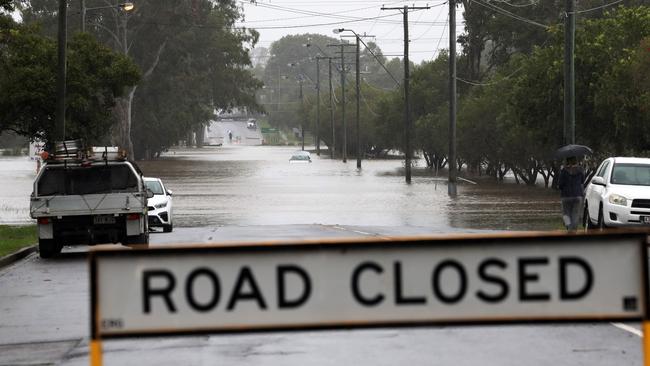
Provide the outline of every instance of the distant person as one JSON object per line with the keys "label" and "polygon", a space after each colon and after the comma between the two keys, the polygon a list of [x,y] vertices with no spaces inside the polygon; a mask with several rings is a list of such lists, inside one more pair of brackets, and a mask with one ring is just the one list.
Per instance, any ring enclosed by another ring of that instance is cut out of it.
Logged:
{"label": "distant person", "polygon": [[579,224],[580,215],[582,211],[584,196],[584,191],[583,184],[585,176],[583,168],[577,164],[577,158],[571,157],[566,159],[566,163],[562,168],[560,172],[558,184],[560,192],[562,206],[563,220],[564,224],[568,231],[576,231]]}
{"label": "distant person", "polygon": [[231,130],[228,130],[229,142],[232,143],[232,139],[233,135]]}

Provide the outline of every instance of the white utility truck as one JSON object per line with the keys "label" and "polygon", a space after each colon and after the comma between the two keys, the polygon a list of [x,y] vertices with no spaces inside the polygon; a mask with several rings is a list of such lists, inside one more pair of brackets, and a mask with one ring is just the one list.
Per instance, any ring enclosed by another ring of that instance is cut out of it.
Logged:
{"label": "white utility truck", "polygon": [[149,235],[147,212],[147,198],[154,195],[144,187],[141,171],[135,163],[126,159],[126,154],[115,147],[95,147],[84,149],[79,140],[55,143],[53,153],[43,152],[44,163],[35,179],[30,200],[30,216],[37,220],[40,257],[49,258],[58,254],[64,245],[92,245],[106,243],[138,244],[142,246],[148,245]]}

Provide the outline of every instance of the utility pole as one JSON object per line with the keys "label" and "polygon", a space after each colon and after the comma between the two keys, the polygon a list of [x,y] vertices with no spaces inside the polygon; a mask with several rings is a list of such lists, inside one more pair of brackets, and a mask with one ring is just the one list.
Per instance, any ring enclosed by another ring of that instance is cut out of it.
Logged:
{"label": "utility pole", "polygon": [[361,169],[361,158],[360,135],[360,78],[360,41],[359,36],[355,34],[356,38],[356,60],[355,64],[356,72],[356,145],[357,149],[356,153],[357,157],[357,169]]}
{"label": "utility pole", "polygon": [[66,51],[67,35],[66,30],[67,26],[66,22],[67,14],[67,0],[59,0],[58,21],[58,62],[57,85],[57,103],[54,136],[54,141],[59,140],[65,140],[65,114],[66,76]]}
{"label": "utility pole", "polygon": [[86,11],[85,0],[80,0],[80,4],[81,22],[81,31],[84,32],[85,32],[86,15]]}
{"label": "utility pole", "polygon": [[317,115],[316,138],[316,148],[317,156],[320,156],[320,69],[319,64],[320,58],[316,56],[317,76],[316,90],[317,92]]}
{"label": "utility pole", "polygon": [[331,142],[330,151],[330,158],[334,160],[335,140],[335,127],[334,122],[333,101],[333,97],[332,74],[332,58],[328,56],[328,60],[329,92],[329,100],[330,118],[332,138]]}
{"label": "utility pole", "polygon": [[330,119],[332,135],[332,140],[330,148],[330,158],[333,159],[334,157],[334,125],[332,101],[332,84],[331,75],[332,77],[331,63],[332,57],[326,56],[316,56],[317,64],[317,115],[318,113],[317,122],[317,154],[320,155],[320,127],[319,129],[320,121],[320,77],[319,60],[324,59],[328,59],[328,69],[329,85]]}
{"label": "utility pole", "polygon": [[448,164],[449,168],[448,187],[448,195],[451,197],[457,197],[456,146],[456,110],[457,106],[456,93],[456,9],[456,0],[449,0],[449,77],[449,93],[450,97],[449,120],[449,149]]}
{"label": "utility pole", "polygon": [[411,162],[412,158],[411,137],[411,119],[410,112],[409,89],[410,76],[409,71],[409,46],[408,23],[408,10],[425,10],[431,8],[428,6],[420,7],[410,6],[404,6],[402,7],[396,7],[392,8],[382,7],[381,10],[400,10],[403,14],[404,38],[404,108],[405,130],[405,180],[407,184],[411,184]]}
{"label": "utility pole", "polygon": [[564,65],[564,144],[575,144],[575,75],[574,60],[575,38],[575,0],[565,0],[565,42]]}
{"label": "utility pole", "polygon": [[[355,64],[356,72],[356,147],[357,165],[357,169],[361,169],[361,162],[362,154],[360,134],[360,65],[360,49],[361,37],[375,37],[366,34],[360,35],[351,29],[339,28],[341,29],[335,29],[334,33],[339,33],[347,31],[353,33],[356,40],[356,60]],[[352,36],[346,36],[348,37],[352,37]],[[345,36],[341,36],[342,37],[347,37]]]}
{"label": "utility pole", "polygon": [[304,108],[303,91],[303,80],[302,75],[300,75],[298,81],[299,79],[299,89],[301,105],[301,129],[302,147],[302,151],[304,151],[305,140],[304,133],[304,126],[305,112]]}
{"label": "utility pole", "polygon": [[344,50],[344,45],[340,45],[341,51],[340,50],[341,73],[342,98],[342,127],[344,131],[343,134],[342,160],[345,164],[347,161],[347,130],[345,116],[345,73]]}
{"label": "utility pole", "polygon": [[340,65],[342,97],[341,103],[342,107],[342,119],[343,137],[342,156],[342,160],[345,164],[347,161],[347,130],[345,114],[345,72],[346,74],[345,66],[344,53],[345,55],[344,46],[354,46],[346,43],[337,44],[327,45],[329,47],[331,46],[340,47]]}

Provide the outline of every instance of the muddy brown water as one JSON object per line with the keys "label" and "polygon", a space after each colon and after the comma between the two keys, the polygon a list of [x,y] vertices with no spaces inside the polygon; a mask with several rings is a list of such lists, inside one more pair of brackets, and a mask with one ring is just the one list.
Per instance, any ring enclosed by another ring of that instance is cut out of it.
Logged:
{"label": "muddy brown water", "polygon": [[[513,230],[542,230],[561,228],[559,199],[557,192],[539,187],[528,187],[511,183],[497,184],[490,180],[479,180],[478,184],[462,183],[458,186],[458,198],[448,198],[445,176],[436,177],[418,161],[410,186],[404,183],[402,160],[363,160],[361,171],[356,170],[356,161],[350,158],[347,163],[312,154],[313,163],[289,163],[289,158],[296,147],[244,146],[230,146],[171,150],[159,159],[138,162],[145,175],[159,177],[173,190],[174,224],[182,227],[304,224],[379,226],[408,226],[429,227],[439,232],[449,228]],[[29,198],[37,164],[25,157],[2,157],[0,164],[0,224],[24,224],[33,222],[29,217]]]}
{"label": "muddy brown water", "polygon": [[312,163],[289,163],[289,158],[296,147],[243,146],[207,147],[199,149],[171,150],[158,160],[138,162],[145,175],[160,177],[173,192],[175,226],[232,226],[294,224],[320,224],[400,226],[418,226],[441,230],[452,228],[513,230],[547,230],[561,228],[559,199],[557,192],[539,187],[528,187],[507,182],[498,184],[490,180],[480,180],[478,184],[462,183],[458,186],[458,197],[454,199],[447,196],[446,176],[436,177],[419,162],[410,185],[404,183],[402,160],[364,160],[360,172],[356,167],[356,161],[350,158],[347,163],[312,154]]}

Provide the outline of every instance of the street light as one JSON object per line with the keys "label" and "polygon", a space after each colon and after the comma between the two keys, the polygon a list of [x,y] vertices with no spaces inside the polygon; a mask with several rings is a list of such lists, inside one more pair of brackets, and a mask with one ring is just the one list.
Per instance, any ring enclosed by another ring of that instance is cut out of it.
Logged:
{"label": "street light", "polygon": [[126,2],[115,5],[104,6],[87,8],[85,5],[85,0],[81,0],[81,28],[82,32],[85,32],[85,24],[86,12],[89,10],[96,10],[101,9],[116,8],[126,12],[132,11],[134,8],[134,4],[131,2]]}

